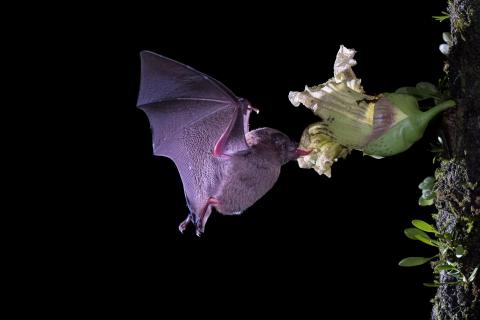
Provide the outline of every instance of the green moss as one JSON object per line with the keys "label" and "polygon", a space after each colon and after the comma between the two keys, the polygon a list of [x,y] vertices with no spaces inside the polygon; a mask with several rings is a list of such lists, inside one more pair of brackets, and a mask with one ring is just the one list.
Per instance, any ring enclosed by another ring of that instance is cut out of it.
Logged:
{"label": "green moss", "polygon": [[460,35],[463,41],[466,41],[464,34],[467,29],[472,25],[472,18],[475,12],[472,7],[465,11],[458,9],[453,3],[449,2],[450,13],[451,21],[453,27]]}

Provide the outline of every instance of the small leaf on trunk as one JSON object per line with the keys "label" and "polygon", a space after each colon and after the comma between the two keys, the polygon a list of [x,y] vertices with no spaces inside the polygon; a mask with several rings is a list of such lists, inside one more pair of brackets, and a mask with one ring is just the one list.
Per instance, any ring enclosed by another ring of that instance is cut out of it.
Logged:
{"label": "small leaf on trunk", "polygon": [[408,257],[403,259],[399,262],[399,266],[404,267],[411,267],[421,265],[426,263],[435,257],[425,258],[427,257]]}

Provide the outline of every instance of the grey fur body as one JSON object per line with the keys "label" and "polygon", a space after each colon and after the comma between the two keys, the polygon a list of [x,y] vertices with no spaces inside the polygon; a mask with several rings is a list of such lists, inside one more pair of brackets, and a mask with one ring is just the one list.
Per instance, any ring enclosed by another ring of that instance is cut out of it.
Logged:
{"label": "grey fur body", "polygon": [[[210,151],[205,150],[208,155],[198,155],[193,159],[208,159],[203,165],[203,171],[198,175],[197,187],[197,196],[201,197],[197,203],[206,203],[209,198],[217,199],[218,203],[206,206],[203,221],[196,221],[194,215],[189,216],[187,224],[194,221],[201,234],[213,207],[220,213],[226,215],[238,215],[251,206],[268,192],[274,185],[279,177],[282,165],[289,161],[297,158],[296,151],[297,143],[293,142],[284,134],[277,130],[270,128],[261,128],[246,133],[246,140],[250,148],[248,150],[220,157],[214,157]],[[190,212],[197,212],[203,208],[194,208],[189,205]]]}
{"label": "grey fur body", "polygon": [[[250,151],[244,154],[234,155],[229,158],[220,159],[219,168],[221,179],[214,197],[219,200],[219,204],[215,206],[216,210],[223,214],[238,214],[252,205],[270,190],[278,179],[282,163],[277,151],[272,144],[264,143],[252,145]],[[251,131],[250,135],[256,133]]]}

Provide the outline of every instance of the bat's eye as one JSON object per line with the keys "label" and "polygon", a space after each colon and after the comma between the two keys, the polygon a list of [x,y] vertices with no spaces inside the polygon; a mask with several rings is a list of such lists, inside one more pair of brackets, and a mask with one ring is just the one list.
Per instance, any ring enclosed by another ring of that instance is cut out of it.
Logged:
{"label": "bat's eye", "polygon": [[271,136],[272,141],[276,146],[280,146],[286,143],[285,138],[282,134],[280,134],[276,133]]}

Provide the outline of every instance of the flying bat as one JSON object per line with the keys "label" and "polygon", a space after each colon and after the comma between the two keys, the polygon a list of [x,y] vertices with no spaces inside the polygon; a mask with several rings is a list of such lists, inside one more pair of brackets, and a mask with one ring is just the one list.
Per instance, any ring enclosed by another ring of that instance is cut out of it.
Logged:
{"label": "flying bat", "polygon": [[178,227],[182,233],[190,223],[194,225],[198,236],[202,234],[213,207],[218,212],[225,215],[237,215],[251,206],[273,187],[279,176],[282,165],[309,152],[297,148],[298,144],[280,131],[270,128],[260,128],[249,132],[249,116],[252,111],[258,111],[245,99],[238,97],[222,83],[186,65],[149,51],[141,51],[141,79],[137,106],[145,112],[148,117],[152,133],[153,155],[168,157],[173,160],[181,177],[189,213],[184,221]]}

